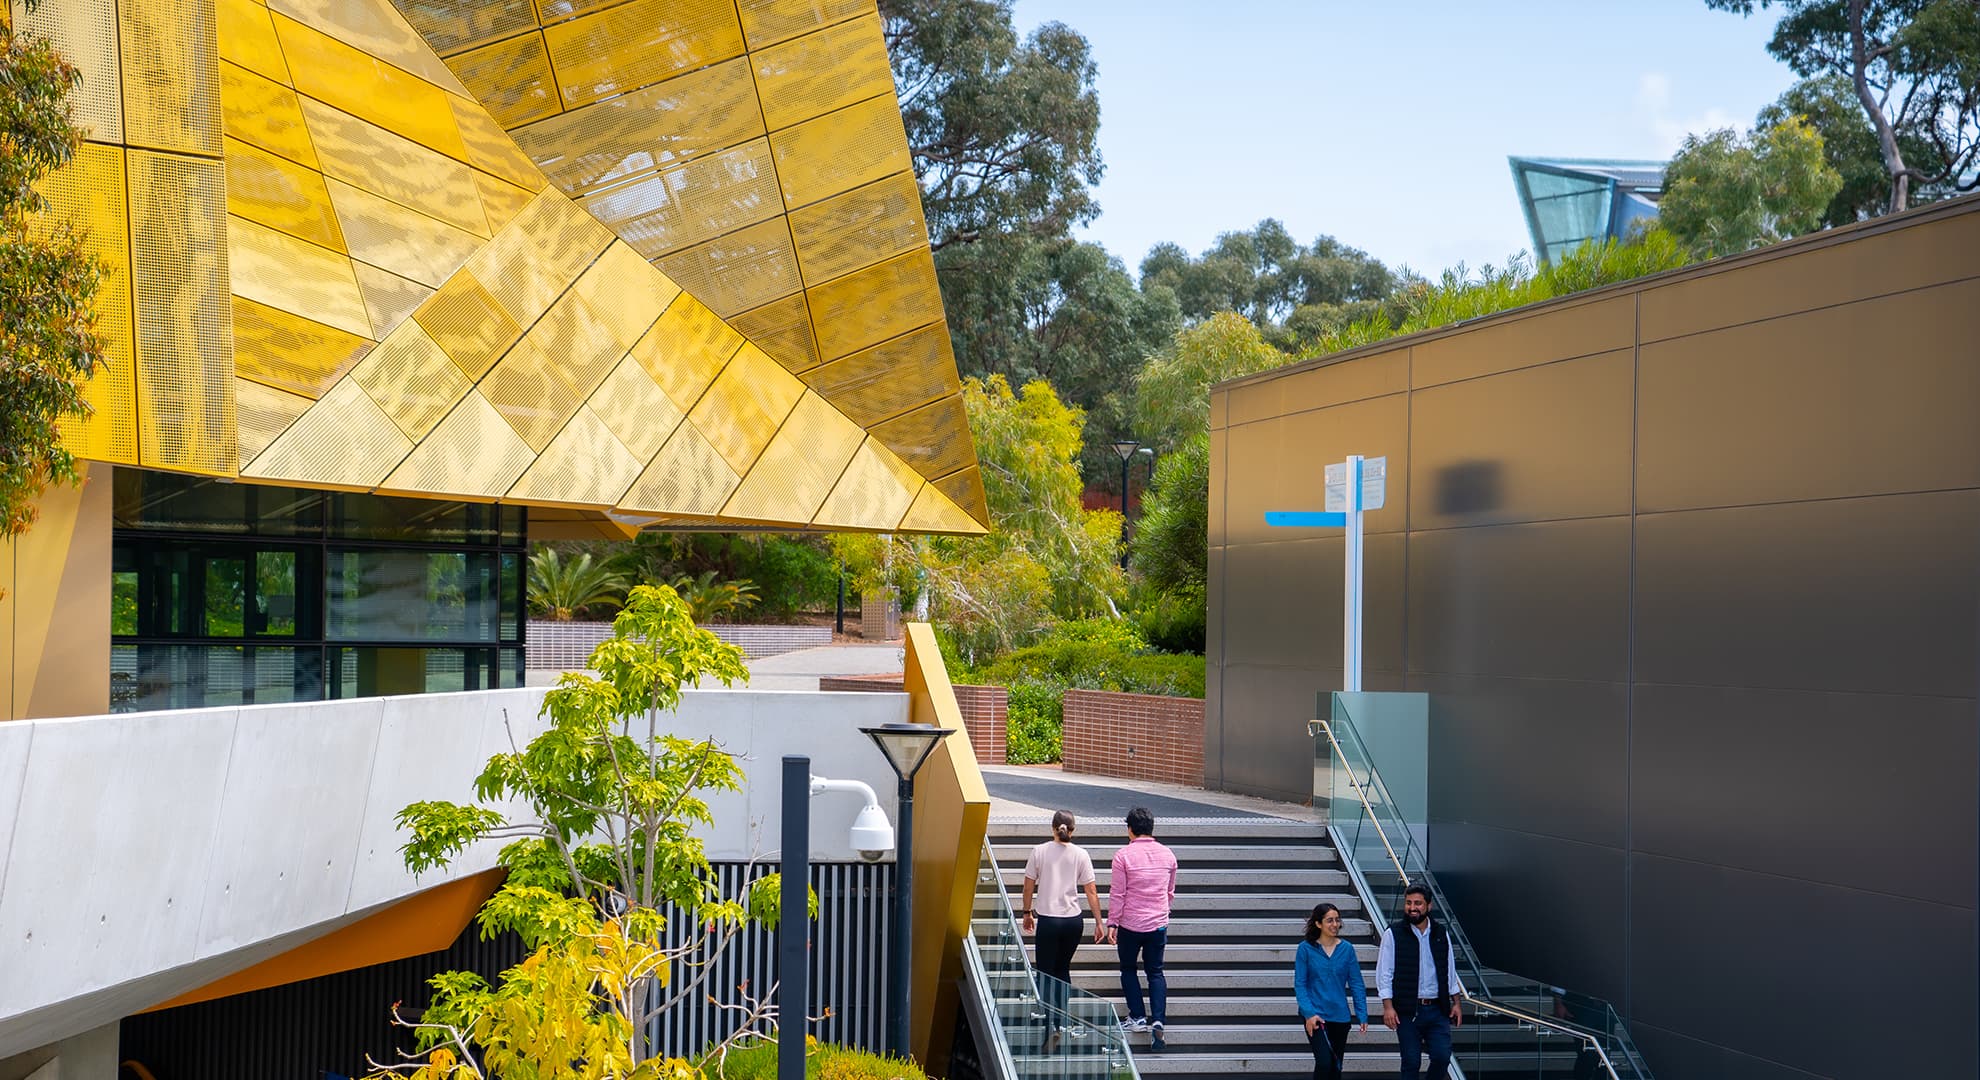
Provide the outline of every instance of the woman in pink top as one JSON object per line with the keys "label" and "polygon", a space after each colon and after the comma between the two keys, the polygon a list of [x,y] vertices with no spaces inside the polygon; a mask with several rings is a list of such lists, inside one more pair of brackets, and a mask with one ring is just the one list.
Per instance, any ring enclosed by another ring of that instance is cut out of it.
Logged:
{"label": "woman in pink top", "polygon": [[1047,1053],[1051,1053],[1058,1031],[1057,1017],[1065,1011],[1071,961],[1084,933],[1084,918],[1078,904],[1078,890],[1084,888],[1088,906],[1098,920],[1100,910],[1091,855],[1071,841],[1075,826],[1074,815],[1062,810],[1055,813],[1052,820],[1053,838],[1034,847],[1025,866],[1022,896],[1023,930],[1027,935],[1036,931],[1036,969],[1047,977],[1040,987],[1041,995],[1054,1011],[1048,1017]]}

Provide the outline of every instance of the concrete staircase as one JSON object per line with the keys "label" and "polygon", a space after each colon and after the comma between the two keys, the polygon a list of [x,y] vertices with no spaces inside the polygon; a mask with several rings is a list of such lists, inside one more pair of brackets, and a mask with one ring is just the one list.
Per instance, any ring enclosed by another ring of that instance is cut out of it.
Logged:
{"label": "concrete staircase", "polygon": [[[1323,826],[1274,818],[1157,822],[1156,837],[1175,851],[1181,868],[1164,962],[1168,985],[1166,1051],[1154,1052],[1147,1034],[1128,1035],[1136,1069],[1147,1078],[1174,1075],[1241,1076],[1258,1080],[1305,1080],[1312,1075],[1312,1056],[1300,1026],[1292,986],[1294,956],[1306,915],[1317,902],[1333,902],[1344,913],[1343,937],[1357,949],[1367,983],[1371,1024],[1368,1032],[1351,1031],[1346,1073],[1396,1075],[1396,1035],[1381,1026],[1374,980],[1378,936]],[[1471,1080],[1489,1076],[1569,1077],[1575,1055],[1564,1046],[1537,1046],[1534,1031],[1468,1010],[1459,1038],[1460,1057]],[[1044,839],[1041,824],[991,822],[989,834],[999,869],[1014,904],[1019,896],[1029,848]],[[1125,1016],[1114,948],[1089,943],[1074,956],[1073,985],[1107,999]],[[1093,857],[1104,903],[1111,858],[1126,836],[1089,829],[1077,838]],[[1026,1046],[1012,1046],[1022,1074],[1044,1075],[1052,1069],[1026,1070]]]}

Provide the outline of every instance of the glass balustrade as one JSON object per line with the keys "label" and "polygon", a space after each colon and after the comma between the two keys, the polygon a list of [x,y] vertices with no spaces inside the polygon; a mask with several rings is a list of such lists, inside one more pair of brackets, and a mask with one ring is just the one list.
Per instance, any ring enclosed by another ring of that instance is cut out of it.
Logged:
{"label": "glass balustrade", "polygon": [[[1373,713],[1386,707],[1384,699],[1422,698],[1415,695],[1332,694],[1328,720],[1314,721],[1316,802],[1324,798],[1339,853],[1367,894],[1378,926],[1401,918],[1404,891],[1413,883],[1425,886],[1456,950],[1458,970],[1472,998],[1467,1022],[1453,1033],[1455,1059],[1468,1079],[1528,1077],[1568,1080],[1651,1080],[1615,1008],[1606,1001],[1482,966],[1429,867],[1420,839],[1427,814],[1385,783],[1353,712]],[[1373,727],[1385,720],[1365,714],[1361,721]]]}

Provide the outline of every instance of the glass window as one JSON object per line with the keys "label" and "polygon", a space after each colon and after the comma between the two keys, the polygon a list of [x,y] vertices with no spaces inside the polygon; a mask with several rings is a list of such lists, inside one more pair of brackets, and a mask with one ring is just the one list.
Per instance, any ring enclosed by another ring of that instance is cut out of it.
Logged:
{"label": "glass window", "polygon": [[500,630],[496,558],[492,553],[351,549],[330,552],[327,588],[327,637],[344,641],[495,641]]}
{"label": "glass window", "polygon": [[255,612],[254,625],[248,628],[251,634],[294,637],[297,632],[297,553],[292,550],[264,550],[255,552]]}
{"label": "glass window", "polygon": [[317,700],[323,696],[319,649],[282,646],[121,644],[111,648],[111,709],[118,712]]}
{"label": "glass window", "polygon": [[131,636],[138,633],[138,572],[134,569],[115,569],[112,575],[111,615],[113,636]]}

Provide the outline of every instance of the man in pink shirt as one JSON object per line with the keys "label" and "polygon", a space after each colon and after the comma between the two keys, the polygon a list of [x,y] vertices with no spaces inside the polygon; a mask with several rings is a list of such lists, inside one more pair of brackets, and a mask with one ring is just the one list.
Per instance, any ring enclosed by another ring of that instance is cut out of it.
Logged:
{"label": "man in pink shirt", "polygon": [[[1117,945],[1121,982],[1129,1014],[1120,1026],[1127,1032],[1149,1031],[1152,1051],[1165,1049],[1166,980],[1163,969],[1166,932],[1177,879],[1177,861],[1171,850],[1153,838],[1154,818],[1148,808],[1136,807],[1125,816],[1130,840],[1117,851],[1112,859],[1106,931],[1107,940]],[[1149,1007],[1144,1015],[1142,993],[1137,970],[1137,960],[1147,972]]]}

